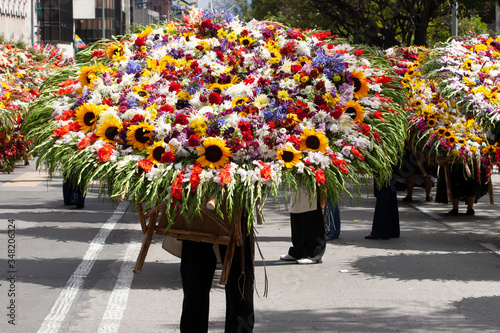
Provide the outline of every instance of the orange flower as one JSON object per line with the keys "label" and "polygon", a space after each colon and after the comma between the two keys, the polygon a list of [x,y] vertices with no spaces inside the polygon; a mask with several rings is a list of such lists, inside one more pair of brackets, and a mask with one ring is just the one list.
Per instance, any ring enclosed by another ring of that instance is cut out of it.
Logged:
{"label": "orange flower", "polygon": [[139,167],[143,169],[145,172],[149,172],[152,168],[154,164],[150,160],[144,159],[138,162]]}
{"label": "orange flower", "polygon": [[351,147],[351,152],[352,152],[354,156],[358,157],[361,161],[364,161],[365,158],[363,154],[361,154],[357,148],[358,147],[352,146]]}
{"label": "orange flower", "polygon": [[229,184],[232,180],[230,171],[231,165],[229,164],[227,164],[223,166],[220,171],[219,174],[220,181],[222,186]]}
{"label": "orange flower", "polygon": [[315,177],[316,181],[320,184],[324,184],[326,181],[326,177],[324,171],[321,169],[317,169],[315,173]]}
{"label": "orange flower", "polygon": [[104,162],[109,161],[110,158],[115,148],[114,146],[108,143],[105,143],[98,151],[98,156],[97,160],[100,161]]}
{"label": "orange flower", "polygon": [[262,167],[260,171],[261,175],[262,178],[266,179],[270,179],[271,177],[271,169],[270,165],[266,164],[262,162],[259,162]]}

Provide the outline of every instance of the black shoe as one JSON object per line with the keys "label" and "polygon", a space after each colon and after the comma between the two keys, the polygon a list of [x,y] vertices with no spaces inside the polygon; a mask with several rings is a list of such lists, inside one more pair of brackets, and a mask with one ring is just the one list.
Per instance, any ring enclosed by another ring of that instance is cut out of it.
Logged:
{"label": "black shoe", "polygon": [[449,215],[455,216],[458,215],[458,209],[453,209],[449,211],[448,214]]}
{"label": "black shoe", "polygon": [[407,196],[403,198],[402,201],[405,202],[412,202],[412,198],[411,196]]}
{"label": "black shoe", "polygon": [[426,201],[429,202],[433,200],[433,197],[431,196],[426,196]]}
{"label": "black shoe", "polygon": [[376,240],[386,240],[390,238],[388,236],[387,238],[381,237],[377,237],[370,234],[371,235],[368,235],[364,237],[365,239]]}
{"label": "black shoe", "polygon": [[466,214],[467,215],[474,215],[475,213],[474,209],[470,208],[471,209],[467,209]]}

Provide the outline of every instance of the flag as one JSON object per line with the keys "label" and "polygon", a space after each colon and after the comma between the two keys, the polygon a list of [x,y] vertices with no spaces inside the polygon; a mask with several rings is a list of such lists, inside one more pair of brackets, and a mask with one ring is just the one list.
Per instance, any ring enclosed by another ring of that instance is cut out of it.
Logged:
{"label": "flag", "polygon": [[86,47],[86,45],[83,41],[79,36],[75,34],[75,42],[76,44],[78,49],[82,49]]}

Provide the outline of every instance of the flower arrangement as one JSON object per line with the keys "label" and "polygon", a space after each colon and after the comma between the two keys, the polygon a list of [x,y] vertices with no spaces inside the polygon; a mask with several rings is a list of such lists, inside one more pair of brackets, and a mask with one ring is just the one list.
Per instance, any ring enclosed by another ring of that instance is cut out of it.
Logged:
{"label": "flower arrangement", "polygon": [[0,48],[0,169],[4,172],[10,172],[14,170],[16,161],[27,160],[28,144],[22,131],[23,119],[29,108],[29,104],[39,97],[38,87],[43,81],[44,76],[64,65],[68,65],[70,61],[62,58],[62,54],[59,50],[52,46],[37,45],[33,48],[23,49],[7,44],[1,43]]}
{"label": "flower arrangement", "polygon": [[31,136],[37,143],[38,163],[53,173],[59,167],[86,187],[97,178],[112,199],[127,196],[134,201],[152,204],[165,201],[168,213],[178,203],[179,213],[190,211],[198,212],[202,203],[214,196],[218,197],[217,211],[221,215],[221,204],[230,215],[234,207],[248,209],[251,221],[256,203],[265,200],[268,195],[279,196],[281,188],[297,191],[298,184],[312,192],[319,189],[335,199],[346,190],[347,181],[357,184],[371,176],[381,180],[388,179],[405,140],[408,125],[403,110],[404,94],[388,62],[371,49],[352,46],[334,38],[327,33],[289,29],[275,22],[253,21],[246,23],[228,13],[206,12],[194,8],[183,20],[183,24],[168,23],[163,26],[152,26],[118,40],[91,45],[78,59],[89,59],[62,71],[45,82],[42,88],[43,95],[32,107],[37,110],[31,119]]}
{"label": "flower arrangement", "polygon": [[408,95],[411,113],[409,119],[410,138],[414,149],[425,153],[429,158],[441,164],[448,163],[464,163],[472,165],[489,165],[498,159],[499,147],[498,143],[491,145],[485,133],[496,123],[498,108],[496,99],[497,81],[495,71],[498,66],[494,60],[500,53],[493,49],[494,39],[472,38],[455,40],[434,49],[410,48],[393,49],[389,52],[394,55],[396,70],[412,93]]}

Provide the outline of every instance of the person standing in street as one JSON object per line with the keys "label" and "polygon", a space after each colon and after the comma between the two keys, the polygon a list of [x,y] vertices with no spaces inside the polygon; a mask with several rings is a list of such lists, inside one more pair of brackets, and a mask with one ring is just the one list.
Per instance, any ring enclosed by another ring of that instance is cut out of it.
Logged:
{"label": "person standing in street", "polygon": [[288,254],[281,255],[280,259],[286,261],[295,261],[299,264],[314,264],[322,262],[322,257],[326,248],[325,223],[321,206],[317,194],[311,200],[311,194],[300,188],[297,194],[291,196],[290,210],[291,233],[292,245],[289,249]]}
{"label": "person standing in street", "polygon": [[395,184],[394,173],[390,181],[385,183],[380,186],[376,183],[374,185],[374,195],[376,200],[371,233],[364,238],[366,239],[376,240],[381,239],[400,238],[400,226],[398,205],[397,192]]}

